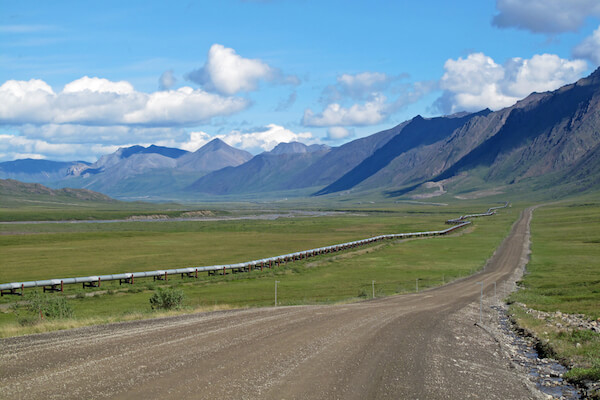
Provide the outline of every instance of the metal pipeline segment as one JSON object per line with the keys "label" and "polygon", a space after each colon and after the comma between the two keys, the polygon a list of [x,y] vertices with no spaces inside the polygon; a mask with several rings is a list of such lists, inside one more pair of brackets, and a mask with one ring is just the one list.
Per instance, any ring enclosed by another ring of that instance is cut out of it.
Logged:
{"label": "metal pipeline segment", "polygon": [[197,267],[190,267],[174,269],[149,271],[93,276],[57,279],[34,281],[16,282],[0,284],[0,290],[12,290],[26,288],[52,286],[80,283],[92,283],[119,280],[129,280],[137,278],[154,277],[165,277],[169,275],[182,274],[189,274],[199,272],[243,269],[267,264],[270,262],[293,260],[297,258],[312,256],[315,252],[319,254],[366,244],[382,239],[407,238],[439,235],[443,235],[467,225],[472,222],[463,220],[469,217],[487,216],[495,214],[490,210],[508,207],[508,202],[503,206],[490,208],[487,213],[462,216],[460,218],[446,221],[448,223],[455,223],[456,225],[445,230],[381,235],[362,240],[343,243],[299,252],[282,255],[243,263]]}

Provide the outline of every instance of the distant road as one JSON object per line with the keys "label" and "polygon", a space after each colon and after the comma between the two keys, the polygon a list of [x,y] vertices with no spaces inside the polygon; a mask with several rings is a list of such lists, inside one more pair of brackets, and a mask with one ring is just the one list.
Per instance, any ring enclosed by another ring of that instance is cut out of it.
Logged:
{"label": "distant road", "polygon": [[68,220],[28,221],[0,221],[0,225],[42,224],[66,224],[70,223],[77,224],[113,223],[126,222],[174,222],[189,221],[200,222],[217,221],[240,220],[275,220],[279,218],[310,217],[335,216],[344,215],[360,215],[356,213],[352,214],[342,211],[291,211],[284,213],[274,213],[256,214],[236,216],[213,216],[190,218],[153,218],[151,217],[145,218],[141,216],[137,218],[119,219],[103,220]]}
{"label": "distant road", "polygon": [[533,397],[523,383],[524,379],[514,372],[498,350],[497,344],[480,328],[474,326],[474,315],[468,312],[479,299],[479,281],[485,281],[485,290],[493,292],[493,282],[503,282],[526,258],[528,227],[532,210],[526,209],[489,262],[486,271],[439,288],[416,294],[397,296],[345,305],[280,307],[209,313],[153,320],[139,321],[0,340],[0,392],[4,398],[51,399],[303,399],[524,399]]}

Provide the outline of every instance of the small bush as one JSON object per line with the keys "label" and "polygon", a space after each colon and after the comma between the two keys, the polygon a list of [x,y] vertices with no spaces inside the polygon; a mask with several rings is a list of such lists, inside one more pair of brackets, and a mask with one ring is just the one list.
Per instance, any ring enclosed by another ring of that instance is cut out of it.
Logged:
{"label": "small bush", "polygon": [[18,321],[22,325],[33,325],[43,318],[54,319],[68,318],[73,316],[73,310],[71,305],[64,296],[42,294],[38,292],[31,292],[26,298],[26,303],[22,306],[14,304],[13,309]]}
{"label": "small bush", "polygon": [[367,298],[369,294],[368,293],[366,289],[360,289],[358,295],[359,298]]}
{"label": "small bush", "polygon": [[182,307],[184,298],[184,294],[182,290],[169,288],[167,289],[163,289],[159,288],[149,299],[152,310],[160,309],[169,310],[174,309],[178,309]]}

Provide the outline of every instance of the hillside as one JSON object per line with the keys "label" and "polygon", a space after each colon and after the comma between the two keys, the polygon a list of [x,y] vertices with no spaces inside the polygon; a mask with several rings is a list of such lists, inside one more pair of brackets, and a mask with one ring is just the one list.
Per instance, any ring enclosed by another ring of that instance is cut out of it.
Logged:
{"label": "hillside", "polygon": [[75,201],[80,202],[92,202],[115,203],[115,200],[103,194],[84,189],[73,189],[69,188],[57,189],[52,189],[36,183],[26,183],[10,179],[0,179],[0,204],[5,207],[12,205],[23,205],[23,203],[67,203]]}
{"label": "hillside", "polygon": [[193,153],[188,153],[184,155],[177,160],[177,169],[183,171],[199,171],[208,172],[218,170],[227,167],[240,165],[250,160],[253,156],[248,152],[234,148],[228,145],[220,139],[214,139]]}
{"label": "hillside", "polygon": [[329,148],[325,148],[319,151],[303,151],[294,153],[286,152],[265,152],[254,157],[249,161],[239,166],[225,168],[211,173],[202,177],[189,186],[186,190],[190,192],[223,195],[287,190],[294,188],[297,181],[306,175],[306,169],[323,157],[329,152]]}
{"label": "hillside", "polygon": [[459,128],[463,126],[473,118],[489,114],[491,110],[485,110],[480,113],[425,119],[419,115],[406,124],[402,129],[400,133],[396,135],[388,142],[339,179],[317,193],[324,194],[351,189],[384,168],[398,156],[418,147],[430,145],[446,138]]}

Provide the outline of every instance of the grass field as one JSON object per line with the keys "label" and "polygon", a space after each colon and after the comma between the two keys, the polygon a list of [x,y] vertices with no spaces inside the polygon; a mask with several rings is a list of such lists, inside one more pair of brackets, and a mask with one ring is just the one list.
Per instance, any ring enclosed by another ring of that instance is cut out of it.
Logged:
{"label": "grass field", "polygon": [[523,282],[525,288],[514,295],[514,299],[536,309],[544,311],[561,311],[567,313],[582,313],[594,318],[600,317],[600,204],[587,203],[562,206],[544,206],[535,211],[531,226],[532,240],[532,253],[530,262],[527,267],[528,273]]}
{"label": "grass field", "polygon": [[[120,272],[126,272],[193,265],[206,265],[243,261],[312,248],[385,233],[418,231],[443,228],[445,219],[473,211],[446,207],[403,206],[396,212],[375,212],[329,217],[279,219],[275,221],[218,221],[207,223],[181,222],[93,224],[32,224],[12,226],[0,238],[0,249],[3,255],[2,282]],[[331,256],[322,256],[272,269],[244,274],[210,277],[204,275],[198,280],[169,279],[168,285],[182,289],[186,296],[185,306],[190,310],[199,309],[266,306],[273,304],[274,281],[279,280],[279,301],[282,305],[350,301],[371,296],[373,279],[377,296],[414,291],[418,278],[420,289],[438,285],[480,269],[506,235],[520,210],[516,207],[500,211],[499,215],[475,220],[474,225],[453,236],[378,244]],[[100,289],[113,294],[81,298],[83,290],[80,286],[67,286],[65,294],[79,297],[68,300],[74,305],[75,319],[89,323],[91,317],[105,321],[136,316],[152,316],[148,299],[159,284],[148,279],[120,287],[116,282],[105,282]],[[14,334],[15,316],[9,312],[0,315],[1,335]],[[46,327],[35,326],[20,331],[25,332]],[[1,302],[20,300],[5,296]],[[487,209],[487,205],[480,205],[475,211]]]}
{"label": "grass field", "polygon": [[[522,289],[512,295],[510,300],[522,303],[531,308],[543,311],[585,315],[595,320],[600,317],[600,203],[588,202],[581,202],[562,205],[550,205],[539,208],[534,212],[531,228],[532,238],[532,250],[531,259],[527,267],[528,272],[521,283]],[[569,376],[576,381],[586,379],[600,380],[600,334],[589,331],[579,331],[557,326],[555,320],[541,321],[524,312],[521,307],[513,306],[511,311],[519,324],[533,332],[541,340],[548,343],[554,355],[574,367]]]}

